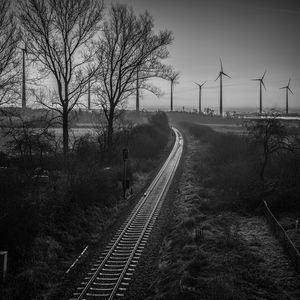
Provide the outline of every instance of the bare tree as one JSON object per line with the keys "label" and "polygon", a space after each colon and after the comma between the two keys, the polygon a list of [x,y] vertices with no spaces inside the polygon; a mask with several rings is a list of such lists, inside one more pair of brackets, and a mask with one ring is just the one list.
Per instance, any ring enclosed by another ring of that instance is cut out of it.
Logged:
{"label": "bare tree", "polygon": [[6,104],[13,100],[15,100],[17,95],[16,92],[17,85],[19,82],[19,77],[20,73],[19,66],[18,49],[19,35],[15,20],[10,7],[11,0],[0,0],[0,105]]}
{"label": "bare tree", "polygon": [[250,136],[254,142],[258,144],[261,148],[261,160],[260,177],[261,181],[264,181],[265,175],[265,171],[269,160],[272,155],[282,150],[285,151],[294,151],[297,147],[295,142],[295,138],[291,135],[289,133],[286,126],[278,118],[279,115],[275,113],[271,116],[263,119],[254,120],[250,121],[246,121],[245,126]]}
{"label": "bare tree", "polygon": [[176,72],[172,71],[171,74],[167,75],[166,78],[166,79],[170,81],[171,85],[171,96],[170,101],[171,99],[170,107],[171,113],[173,110],[173,99],[174,85],[179,83],[179,77],[180,73],[178,72]]}
{"label": "bare tree", "polygon": [[47,115],[43,115],[37,119],[29,120],[23,117],[20,113],[18,115],[17,113],[7,119],[2,125],[5,136],[9,137],[9,138],[5,145],[10,150],[8,151],[16,153],[24,162],[32,161],[34,156],[38,157],[41,164],[43,156],[46,152],[53,152],[52,148],[54,148],[55,142],[55,134],[50,130],[51,124]]}
{"label": "bare tree", "polygon": [[51,106],[45,97],[41,97],[39,101],[48,108],[57,111],[62,119],[63,137],[63,150],[66,158],[69,148],[69,134],[68,130],[69,124],[69,114],[78,103],[81,96],[87,93],[88,85],[89,80],[94,76],[95,66],[93,65],[94,53],[92,45],[94,39],[100,28],[103,17],[103,2],[96,0],[22,0],[20,7],[20,18],[25,34],[27,49],[28,53],[32,59],[39,67],[39,72],[46,76],[51,74],[54,78],[56,85],[55,98],[51,101],[55,104]]}
{"label": "bare tree", "polygon": [[104,25],[102,38],[98,44],[98,49],[97,58],[99,63],[99,67],[97,75],[97,100],[104,112],[107,122],[107,146],[109,157],[111,154],[113,141],[114,123],[115,119],[119,116],[119,112],[124,106],[128,97],[136,93],[136,82],[138,73],[139,88],[148,90],[157,94],[157,89],[146,81],[151,77],[159,76],[167,67],[160,61],[168,57],[168,52],[167,47],[172,41],[172,35],[170,31],[161,31],[156,34],[153,29],[154,26],[152,17],[146,12],[137,17],[132,9],[125,5],[115,4],[111,6],[109,19]]}

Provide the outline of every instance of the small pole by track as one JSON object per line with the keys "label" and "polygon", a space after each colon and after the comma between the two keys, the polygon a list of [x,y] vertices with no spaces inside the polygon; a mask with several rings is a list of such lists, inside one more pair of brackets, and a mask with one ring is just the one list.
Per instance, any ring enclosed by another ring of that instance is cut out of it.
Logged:
{"label": "small pole by track", "polygon": [[1,271],[0,278],[1,282],[4,282],[6,277],[7,271],[7,265],[8,255],[8,251],[0,251],[0,265]]}

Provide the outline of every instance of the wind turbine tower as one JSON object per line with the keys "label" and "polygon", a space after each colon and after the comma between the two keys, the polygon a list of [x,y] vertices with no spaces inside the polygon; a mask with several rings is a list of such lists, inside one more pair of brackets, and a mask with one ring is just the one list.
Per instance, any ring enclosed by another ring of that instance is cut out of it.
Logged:
{"label": "wind turbine tower", "polygon": [[206,81],[201,84],[194,82],[199,88],[199,113],[200,115],[202,111],[201,106],[202,105],[201,100],[202,89],[203,85],[207,82]]}
{"label": "wind turbine tower", "polygon": [[285,86],[279,89],[286,89],[286,114],[288,114],[288,94],[290,91],[293,95],[293,93],[289,86],[290,86],[290,83],[291,79],[289,79],[287,86]]}
{"label": "wind turbine tower", "polygon": [[173,109],[173,95],[174,85],[178,83],[178,81],[180,73],[178,72],[171,72],[173,73],[169,75],[168,74],[167,79],[170,80],[171,86],[171,97],[170,110],[172,113]]}
{"label": "wind turbine tower", "polygon": [[219,113],[222,117],[223,113],[223,97],[222,80],[223,76],[225,76],[229,78],[231,78],[230,76],[225,73],[224,73],[223,69],[222,60],[220,59],[221,70],[220,71],[219,75],[216,79],[215,81],[217,81],[220,77],[220,106]]}
{"label": "wind turbine tower", "polygon": [[264,78],[266,74],[267,70],[266,69],[262,77],[261,78],[253,79],[251,80],[258,81],[259,81],[260,85],[260,93],[259,112],[261,115],[262,111],[262,87],[263,85],[266,91],[266,89],[263,79],[264,81]]}

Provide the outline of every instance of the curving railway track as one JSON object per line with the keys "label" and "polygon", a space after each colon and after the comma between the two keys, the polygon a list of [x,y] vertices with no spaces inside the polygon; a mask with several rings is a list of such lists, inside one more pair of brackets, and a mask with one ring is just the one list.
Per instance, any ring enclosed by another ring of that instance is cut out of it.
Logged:
{"label": "curving railway track", "polygon": [[167,192],[175,173],[180,160],[183,148],[183,140],[182,136],[178,130],[173,128],[176,138],[174,146],[169,156],[155,178],[146,191],[144,195],[138,202],[131,213],[114,236],[108,245],[75,292],[70,300],[97,299],[116,299],[124,296],[136,266],[146,244],[157,217],[164,198]]}

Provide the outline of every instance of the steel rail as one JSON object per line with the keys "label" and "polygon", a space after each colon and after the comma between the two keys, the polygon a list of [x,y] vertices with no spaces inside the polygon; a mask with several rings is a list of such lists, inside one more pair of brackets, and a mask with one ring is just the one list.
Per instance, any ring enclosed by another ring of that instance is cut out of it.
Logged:
{"label": "steel rail", "polygon": [[[77,288],[82,292],[72,294],[77,297],[71,299],[82,300],[91,296],[94,298],[98,296],[112,299],[116,296],[123,296],[117,293],[133,261],[135,262],[140,257],[142,250],[137,249],[141,246],[144,247],[146,237],[147,231],[151,230],[157,216],[160,207],[161,201],[169,186],[177,168],[181,156],[183,141],[179,131],[174,128],[172,128],[177,137],[173,148],[168,158],[146,191],[146,195],[139,201],[129,216],[112,239],[108,246],[109,250],[104,252],[101,263],[96,267],[92,269],[91,277],[89,278],[87,283],[84,283],[84,287]],[[151,201],[151,196],[154,197],[151,193],[160,182],[159,181],[165,173],[168,167],[171,169],[166,180],[163,185],[155,202]],[[93,283],[101,286],[101,284],[96,283],[96,280],[108,281],[106,284],[102,283],[103,286],[110,286],[110,288],[92,288]],[[89,290],[106,291],[110,291],[110,294],[102,294],[92,295],[88,293]],[[109,278],[105,279],[105,277],[98,279],[99,275],[113,276],[116,278]],[[116,266],[123,265],[120,269],[113,268],[115,262]],[[111,273],[100,273],[111,270]],[[108,263],[109,269],[104,268]],[[110,281],[116,281],[115,284],[108,282]],[[150,209],[144,206],[148,205],[151,206]],[[176,161],[172,165],[173,158]],[[115,259],[119,257],[124,260]],[[147,222],[145,224],[141,223],[143,221]],[[120,272],[115,274],[116,270]],[[142,221],[138,221],[140,217]],[[137,225],[133,224],[137,221]],[[124,242],[127,247],[124,247]]]}
{"label": "steel rail", "polygon": [[114,288],[109,299],[109,300],[113,299],[117,291],[126,272],[130,264],[131,260],[132,260],[137,249],[150,223],[153,219],[153,217],[158,207],[161,203],[160,199],[161,200],[166,191],[166,188],[170,183],[177,168],[179,161],[179,159],[178,159],[172,169],[171,175],[167,180],[167,184],[166,182],[165,187],[160,193],[160,194],[150,215],[147,222],[144,227],[143,231],[142,231],[138,240],[133,250],[132,251],[130,256],[122,272],[119,277],[119,279]]}

